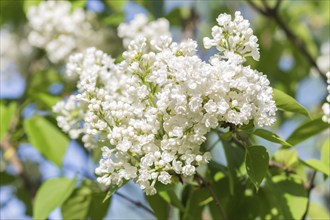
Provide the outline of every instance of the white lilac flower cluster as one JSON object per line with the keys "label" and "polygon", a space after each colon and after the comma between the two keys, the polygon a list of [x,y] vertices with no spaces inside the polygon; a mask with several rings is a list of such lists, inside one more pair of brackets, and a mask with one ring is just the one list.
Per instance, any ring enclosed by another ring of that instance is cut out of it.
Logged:
{"label": "white lilac flower cluster", "polygon": [[253,31],[250,27],[250,23],[241,16],[241,12],[237,11],[233,21],[231,15],[225,14],[220,14],[217,20],[218,25],[215,25],[212,29],[212,35],[213,39],[207,38],[209,37],[204,38],[204,46],[207,50],[213,46],[215,46],[219,51],[223,52],[223,56],[226,57],[228,52],[232,52],[239,55],[243,57],[252,56],[254,60],[259,60],[260,57],[258,45],[257,40],[258,42],[257,36],[253,35]]}
{"label": "white lilac flower cluster", "polygon": [[330,103],[329,105],[330,101],[330,72],[328,72],[326,73],[327,79],[327,85],[328,83],[327,87],[328,95],[326,99],[327,102],[324,103],[322,107],[322,109],[324,113],[323,117],[322,118],[323,121],[330,124]]}
{"label": "white lilac flower cluster", "polygon": [[145,37],[147,40],[147,44],[156,45],[159,40],[160,42],[160,36],[167,36],[167,37],[171,36],[171,34],[169,30],[169,21],[163,18],[160,18],[154,21],[149,22],[149,20],[147,16],[143,14],[137,14],[131,22],[127,23],[123,23],[119,25],[118,30],[118,36],[123,39],[123,44],[125,48],[127,48],[130,42],[133,40],[137,38]]}
{"label": "white lilac flower cluster", "polygon": [[[196,55],[197,41],[187,40],[180,43],[173,42],[171,37],[167,35],[159,36],[157,40],[138,35],[136,39],[131,40],[124,53],[122,62],[115,64],[112,58],[102,52],[92,48],[83,53],[71,56],[67,68],[67,75],[79,77],[78,84],[79,93],[70,97],[67,101],[58,103],[54,109],[58,114],[57,120],[59,125],[74,138],[81,136],[87,147],[92,148],[102,145],[102,158],[98,167],[95,172],[99,176],[97,180],[104,185],[120,185],[129,180],[134,180],[149,195],[156,193],[155,183],[159,182],[163,184],[170,184],[176,175],[184,176],[191,176],[195,174],[197,166],[207,163],[210,159],[210,153],[201,151],[201,144],[205,141],[207,132],[229,122],[237,126],[249,123],[253,119],[255,126],[268,126],[275,122],[276,107],[272,97],[272,90],[266,76],[247,66],[243,66],[244,57],[251,54],[239,55],[234,51],[221,48],[221,52],[226,53],[226,60],[219,56],[212,57],[209,63],[203,61]],[[236,31],[235,35],[243,36],[247,31],[241,28],[233,27]],[[249,44],[249,50],[257,51],[258,44]],[[219,15],[219,21],[229,15]],[[233,33],[226,28],[229,37]],[[245,20],[240,20],[247,29]],[[241,44],[246,43],[246,39],[242,38]],[[239,50],[244,50],[243,45]]]}
{"label": "white lilac flower cluster", "polygon": [[31,45],[44,49],[46,51],[51,62],[56,63],[67,60],[65,59],[74,52],[83,50],[93,45],[98,45],[102,40],[102,35],[93,29],[94,27],[92,24],[94,14],[85,11],[79,8],[73,11],[71,3],[68,1],[43,1],[37,6],[31,6],[28,11],[27,16],[29,24],[32,29],[28,37],[28,40]]}
{"label": "white lilac flower cluster", "polygon": [[25,71],[28,66],[28,64],[33,56],[33,49],[25,39],[21,37],[17,34],[5,27],[0,29],[0,57],[1,61],[0,70],[1,74],[6,78],[15,73],[21,73]]}
{"label": "white lilac flower cluster", "polygon": [[317,64],[322,72],[325,73],[329,71],[330,71],[330,41],[327,41],[321,45],[321,55],[316,59]]}

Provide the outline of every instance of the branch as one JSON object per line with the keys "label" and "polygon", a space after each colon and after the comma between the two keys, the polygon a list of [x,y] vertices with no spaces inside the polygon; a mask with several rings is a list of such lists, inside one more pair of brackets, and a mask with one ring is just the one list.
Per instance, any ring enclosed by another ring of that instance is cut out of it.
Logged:
{"label": "branch", "polygon": [[205,187],[209,192],[215,202],[215,204],[218,208],[221,216],[224,220],[228,220],[228,219],[225,213],[224,209],[221,204],[219,199],[216,194],[210,186],[210,183],[205,180],[199,173],[196,173],[195,176],[196,179],[199,180],[198,182],[201,187]]}
{"label": "branch", "polygon": [[149,208],[140,202],[139,201],[135,201],[127,196],[117,191],[116,193],[115,191],[115,194],[122,198],[131,203],[137,207],[142,209],[153,215],[155,215],[153,211]]}
{"label": "branch", "polygon": [[[274,167],[282,170],[287,173],[297,173],[291,168],[287,167],[284,165],[275,161],[271,160],[269,160],[269,167]],[[233,136],[232,140],[234,143],[241,147],[245,149],[246,146],[250,146],[252,144],[245,145],[242,141],[237,138],[234,138]]]}
{"label": "branch", "polygon": [[36,193],[36,189],[30,180],[16,152],[17,146],[12,143],[12,137],[20,122],[20,116],[23,109],[28,103],[29,99],[28,94],[33,75],[35,74],[37,67],[35,63],[32,63],[27,71],[25,80],[26,80],[25,90],[21,98],[17,101],[18,105],[17,104],[17,109],[10,123],[8,131],[5,136],[0,143],[0,147],[4,153],[4,159],[9,161],[12,165],[16,171],[18,175],[22,178],[24,187],[26,188],[30,195],[32,201]]}
{"label": "branch", "polygon": [[196,38],[197,30],[197,25],[199,20],[199,16],[196,10],[192,7],[191,9],[190,7],[190,15],[187,19],[183,19],[181,23],[182,35],[181,37],[183,41],[184,40],[191,38],[194,39]]}
{"label": "branch", "polygon": [[264,14],[262,15],[267,16],[267,12],[265,11],[254,3],[252,0],[247,0],[247,1],[250,5],[252,8],[253,8],[261,14]]}
{"label": "branch", "polygon": [[274,10],[277,11],[278,11],[279,8],[282,1],[283,0],[277,0],[275,7],[274,5]]}
{"label": "branch", "polygon": [[308,201],[306,209],[302,218],[302,220],[305,220],[307,216],[309,210],[310,202],[310,196],[311,192],[314,187],[314,182],[316,175],[317,171],[315,170],[314,170],[310,178],[310,180],[306,188],[307,188],[307,191]]}
{"label": "branch", "polygon": [[275,161],[271,160],[269,160],[269,167],[273,167],[278,168],[286,172],[287,173],[297,173],[291,168],[287,167],[284,165]]}
{"label": "branch", "polygon": [[313,67],[318,71],[322,78],[326,80],[326,77],[317,64],[315,60],[311,54],[307,49],[304,43],[289,27],[281,18],[278,13],[281,2],[281,0],[277,0],[276,4],[273,8],[269,7],[267,3],[263,0],[262,2],[264,6],[264,9],[255,4],[252,0],[246,0],[250,6],[260,13],[261,14],[270,19],[274,20],[277,24],[284,32],[289,40],[296,46],[298,50],[300,50],[312,67]]}
{"label": "branch", "polygon": [[0,148],[3,150],[4,154],[4,159],[9,161],[12,165],[16,171],[18,175],[22,178],[24,186],[28,191],[30,195],[31,199],[33,199],[35,195],[35,190],[32,184],[29,179],[28,175],[24,171],[24,167],[16,153],[16,147],[13,146],[11,142],[12,135],[16,128],[18,124],[19,120],[19,111],[17,111],[14,116],[10,124],[8,133],[6,135],[3,139],[0,144]]}

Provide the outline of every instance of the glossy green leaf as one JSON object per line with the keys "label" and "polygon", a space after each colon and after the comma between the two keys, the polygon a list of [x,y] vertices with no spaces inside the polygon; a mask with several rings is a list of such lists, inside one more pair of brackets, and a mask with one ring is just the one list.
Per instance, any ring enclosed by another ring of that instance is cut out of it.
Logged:
{"label": "glossy green leaf", "polygon": [[46,219],[51,212],[56,208],[62,205],[62,204],[70,195],[74,189],[76,181],[76,179],[70,179],[62,177],[50,179],[43,183],[37,192],[33,209],[33,219]]}
{"label": "glossy green leaf", "polygon": [[310,116],[307,110],[299,103],[292,97],[281,91],[276,89],[273,89],[273,98],[276,104],[277,108],[281,110],[290,112],[297,113],[304,115],[307,117],[311,117]]}
{"label": "glossy green leaf", "polygon": [[150,196],[146,196],[146,198],[150,206],[153,210],[157,219],[168,219],[169,217],[169,213],[168,204],[160,195],[156,194],[157,195]]}
{"label": "glossy green leaf", "polygon": [[237,182],[237,177],[240,173],[240,171],[244,163],[245,157],[245,153],[243,148],[238,146],[234,145],[230,142],[225,141],[222,139],[223,148],[224,150],[227,163],[229,180],[230,186],[230,192],[232,196],[235,192],[234,191],[234,186],[236,180]]}
{"label": "glossy green leaf", "polygon": [[321,150],[321,161],[328,167],[330,167],[330,136],[324,143]]}
{"label": "glossy green leaf", "polygon": [[0,104],[0,122],[1,120],[0,127],[0,142],[4,138],[10,127],[10,124],[13,118],[17,107],[16,103],[13,102],[6,106],[4,104]]}
{"label": "glossy green leaf", "polygon": [[299,160],[298,155],[296,150],[290,149],[282,149],[278,151],[274,154],[274,159],[285,167],[287,168],[290,167],[294,166]]}
{"label": "glossy green leaf", "polygon": [[24,127],[28,136],[29,142],[39,150],[46,158],[54,163],[58,166],[61,167],[63,159],[67,149],[69,142],[69,140],[67,136],[63,134],[60,130],[45,119],[39,116],[35,116],[25,120],[24,123]]}
{"label": "glossy green leaf", "polygon": [[267,140],[275,143],[282,144],[282,145],[292,147],[292,145],[283,140],[283,139],[276,134],[268,130],[262,129],[256,129],[253,134],[263,138]]}
{"label": "glossy green leaf", "polygon": [[250,179],[257,189],[258,189],[262,181],[265,176],[268,169],[269,160],[269,156],[267,151],[265,147],[256,145],[255,146],[251,146],[246,148],[246,156],[245,163],[246,169]]}
{"label": "glossy green leaf", "polygon": [[175,207],[179,208],[179,210],[183,211],[184,209],[184,208],[174,189],[168,189],[170,190],[158,192],[159,195],[168,203],[174,206]]}
{"label": "glossy green leaf", "polygon": [[328,129],[330,128],[330,124],[323,122],[321,118],[315,118],[317,119],[310,120],[303,123],[295,129],[293,133],[288,137],[287,142],[293,144],[291,145],[296,145],[313,136],[321,132],[326,129]]}
{"label": "glossy green leaf", "polygon": [[328,176],[330,175],[330,167],[326,165],[326,164],[321,161],[313,159],[309,159],[311,160],[301,161],[304,165],[305,165],[311,168],[323,173],[324,174]]}
{"label": "glossy green leaf", "polygon": [[39,92],[34,92],[36,93],[32,93],[31,95],[36,103],[41,104],[51,110],[54,105],[62,99],[61,97],[49,95],[45,93]]}
{"label": "glossy green leaf", "polygon": [[103,204],[102,201],[104,196],[104,192],[103,192],[97,187],[95,183],[94,183],[89,180],[84,180],[81,186],[75,189],[67,200],[63,204],[61,208],[62,214],[63,219],[103,219],[107,213],[111,199],[109,199]]}
{"label": "glossy green leaf", "polygon": [[330,219],[330,212],[326,209],[328,208],[324,207],[320,204],[312,202],[309,207],[308,216],[310,220],[321,220]]}
{"label": "glossy green leaf", "polygon": [[88,214],[89,207],[92,200],[92,190],[88,187],[83,187],[85,186],[77,188],[73,191],[69,198],[66,199],[61,208],[62,215],[63,219],[86,219]]}
{"label": "glossy green leaf", "polygon": [[210,201],[210,195],[208,191],[204,188],[205,189],[196,188],[192,188],[190,192],[189,191],[189,196],[186,203],[182,219],[186,220],[191,219],[202,219],[202,213],[205,206],[207,202],[213,202],[212,199]]}
{"label": "glossy green leaf", "polygon": [[282,175],[278,175],[271,177],[267,177],[267,180],[265,188],[265,192],[267,196],[268,200],[271,205],[272,209],[276,209],[276,214],[274,219],[302,219],[308,200],[306,191],[302,179],[298,175],[292,174],[289,175],[283,174]]}
{"label": "glossy green leaf", "polygon": [[128,181],[126,179],[123,184],[119,186],[117,185],[110,185],[110,186],[107,193],[102,202],[104,203],[109,199],[110,199],[113,194],[120,188],[125,185]]}

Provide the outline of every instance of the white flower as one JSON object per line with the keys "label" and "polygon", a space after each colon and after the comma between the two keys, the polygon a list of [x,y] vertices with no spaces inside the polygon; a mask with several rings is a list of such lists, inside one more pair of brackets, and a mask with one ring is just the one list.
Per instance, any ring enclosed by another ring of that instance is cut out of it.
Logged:
{"label": "white flower", "polygon": [[[192,40],[176,43],[166,34],[163,36],[151,35],[154,26],[149,30],[144,17],[140,16],[129,24],[124,24],[120,27],[123,36],[128,35],[129,27],[138,30],[146,28],[147,36],[141,35],[131,40],[123,54],[124,60],[116,65],[112,58],[104,53],[93,48],[89,49],[84,53],[71,56],[67,65],[67,74],[71,77],[78,78],[78,94],[73,96],[76,105],[68,104],[71,108],[64,108],[65,104],[59,103],[55,109],[59,114],[57,118],[60,127],[67,132],[75,130],[75,138],[79,133],[87,148],[94,148],[102,143],[102,158],[96,172],[97,176],[103,176],[97,180],[104,185],[114,184],[119,185],[125,181],[132,179],[148,194],[156,193],[155,185],[157,181],[166,184],[171,184],[171,174],[187,176],[195,175],[196,167],[207,163],[210,159],[210,153],[201,151],[201,145],[206,139],[206,134],[213,129],[224,123],[230,123],[237,126],[246,124],[253,120],[256,126],[271,125],[275,120],[276,105],[272,98],[272,90],[266,76],[242,64],[244,59],[234,51],[224,49],[225,59],[220,56],[214,56],[209,63],[204,62],[195,54],[197,43]],[[252,36],[248,29],[248,23],[236,13],[235,23],[237,31],[243,32],[248,36]],[[218,18],[219,25],[227,25],[232,22],[228,16]],[[79,118],[84,123],[77,123],[73,117],[78,110]],[[228,37],[236,37],[236,33],[228,31]],[[215,27],[214,32],[219,31],[219,27]]]}
{"label": "white flower", "polygon": [[34,52],[32,47],[27,41],[24,36],[26,27],[23,27],[22,33],[15,33],[11,31],[6,27],[2,27],[0,31],[0,56],[1,62],[0,69],[1,75],[5,77],[1,79],[5,81],[7,77],[9,78],[14,73],[18,71],[23,74],[29,66],[30,61],[34,58]]}
{"label": "white flower", "polygon": [[171,36],[169,29],[169,22],[165,18],[161,18],[155,21],[149,22],[147,16],[143,14],[138,14],[128,23],[123,23],[119,25],[118,30],[118,36],[123,39],[123,43],[125,48],[127,48],[131,41],[138,38],[146,38],[149,43],[153,42],[155,48],[162,40],[166,36]]}
{"label": "white flower", "polygon": [[323,121],[330,124],[330,103],[329,105],[330,101],[330,72],[328,72],[326,73],[327,79],[327,83],[328,83],[327,87],[328,95],[326,99],[327,102],[323,104],[322,109],[324,114],[322,118]]}
{"label": "white flower", "polygon": [[171,182],[171,178],[170,174],[166,173],[168,172],[162,171],[158,177],[158,181],[159,181],[164,184],[166,185],[170,183]]}
{"label": "white flower", "polygon": [[31,6],[27,13],[29,24],[32,30],[28,37],[28,42],[32,45],[46,50],[50,60],[54,63],[57,63],[63,61],[73,52],[85,49],[90,46],[99,44],[103,41],[101,33],[94,30],[90,22],[93,18],[93,14],[89,12],[86,12],[81,9],[72,10],[72,4],[68,1],[43,1],[37,6]]}
{"label": "white flower", "polygon": [[256,36],[254,36],[248,20],[244,20],[240,12],[236,11],[234,20],[232,20],[231,16],[227,14],[220,14],[217,20],[218,24],[212,28],[212,35],[213,39],[207,38],[207,37],[203,39],[205,49],[208,49],[214,46],[221,52],[223,52],[224,57],[228,58],[225,52],[233,52],[243,57],[252,56],[254,60],[259,60],[260,56],[259,51],[259,46],[257,42],[258,40]]}

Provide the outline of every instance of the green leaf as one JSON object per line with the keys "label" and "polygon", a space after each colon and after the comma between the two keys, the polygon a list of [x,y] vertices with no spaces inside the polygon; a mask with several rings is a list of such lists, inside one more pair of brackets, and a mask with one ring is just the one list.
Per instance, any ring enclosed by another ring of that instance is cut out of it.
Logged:
{"label": "green leaf", "polygon": [[173,190],[175,189],[168,189],[170,190],[158,192],[159,195],[168,203],[174,206],[175,207],[179,208],[179,210],[184,211],[184,207],[177,195],[175,191]]}
{"label": "green leaf", "polygon": [[72,6],[71,10],[73,11],[79,8],[84,8],[86,4],[86,0],[68,0],[70,1]]}
{"label": "green leaf", "polygon": [[125,185],[128,181],[126,179],[123,184],[119,186],[117,185],[110,185],[110,186],[107,193],[102,202],[104,203],[110,198],[111,198],[112,195],[120,188]]}
{"label": "green leaf", "polygon": [[41,2],[43,1],[41,0],[24,0],[24,3],[23,8],[25,13],[27,13],[29,8],[32,6],[36,6]]}
{"label": "green leaf", "polygon": [[232,196],[234,193],[234,186],[236,180],[237,182],[237,176],[239,175],[240,171],[245,159],[245,156],[243,148],[232,144],[233,143],[223,140],[220,135],[219,138],[221,138],[226,159],[227,163],[229,180],[230,192]]}
{"label": "green leaf", "polygon": [[[88,214],[89,217],[90,215],[91,220],[95,220],[104,219],[107,213],[111,202],[111,198],[104,202],[103,203],[104,196],[104,192],[101,192],[97,193],[93,193],[89,211]],[[96,210],[98,211],[95,211]]]}
{"label": "green leaf", "polygon": [[39,92],[48,93],[49,91],[49,86],[53,85],[52,84],[61,82],[61,75],[57,70],[50,68],[51,69],[47,69],[37,72],[31,79],[31,84],[29,88],[29,94],[35,94]]}
{"label": "green leaf", "polygon": [[30,94],[36,102],[41,104],[47,107],[47,109],[53,110],[52,109],[52,107],[61,100],[62,100],[62,98],[58,96],[54,96],[46,94],[47,93],[38,92],[34,92]]}
{"label": "green leaf", "polygon": [[66,200],[62,205],[61,210],[63,219],[86,219],[88,214],[90,204],[92,199],[91,194],[92,194],[92,190],[90,188],[82,186],[74,190],[70,196]]}
{"label": "green leaf", "polygon": [[305,166],[300,162],[298,157],[297,150],[293,148],[289,149],[281,149],[274,154],[274,158],[276,162],[280,163],[283,167],[284,168],[290,168],[295,171],[295,173],[301,177],[303,179],[301,180],[307,181],[307,177],[305,169]]}
{"label": "green leaf", "polygon": [[74,189],[76,181],[76,179],[70,179],[62,177],[50,179],[43,183],[39,189],[36,195],[33,211],[33,219],[46,219],[51,212],[56,208],[62,205],[62,204],[70,195]]}
{"label": "green leaf", "polygon": [[122,11],[127,1],[125,0],[103,0],[106,5],[108,6],[114,11],[119,12],[117,11]]}
{"label": "green leaf", "polygon": [[321,150],[321,161],[328,167],[330,167],[330,136],[324,143]]}
{"label": "green leaf", "polygon": [[18,105],[14,102],[12,102],[7,106],[3,105],[5,104],[0,104],[0,122],[1,120],[0,127],[0,142],[4,138],[10,127],[10,124],[14,116],[17,106]]}
{"label": "green leaf", "polygon": [[6,1],[2,0],[0,4],[0,25],[9,24],[17,25],[24,21],[25,19],[23,8],[23,5],[24,1],[22,0],[18,0],[12,1],[8,0]]}
{"label": "green leaf", "polygon": [[283,164],[285,168],[291,167],[297,164],[299,161],[298,155],[296,150],[288,149],[282,149],[278,151],[277,151],[274,156],[275,160],[281,164]]}
{"label": "green leaf", "polygon": [[19,187],[17,188],[15,193],[17,198],[23,202],[25,206],[25,213],[30,216],[32,216],[33,212],[33,206],[31,198],[31,196],[30,192],[25,188]]}
{"label": "green leaf", "polygon": [[150,12],[151,12],[154,18],[158,18],[163,17],[164,7],[164,0],[151,1],[139,0],[135,0],[137,3],[141,5]]}
{"label": "green leaf", "polygon": [[265,176],[268,169],[269,160],[269,156],[267,151],[265,147],[256,145],[255,146],[251,146],[246,148],[246,157],[245,161],[246,169],[250,179],[257,189],[258,189],[262,181]]}
{"label": "green leaf", "polygon": [[280,137],[276,134],[268,130],[262,129],[256,129],[253,134],[263,138],[267,140],[275,143],[282,144],[282,145],[291,147],[293,146],[280,138],[282,137]]}
{"label": "green leaf", "polygon": [[7,173],[3,171],[1,172],[0,173],[0,186],[5,185],[6,185],[10,184],[16,180],[15,176],[10,175]]}
{"label": "green leaf", "polygon": [[277,108],[283,111],[285,111],[297,113],[304,115],[309,118],[310,118],[310,116],[307,110],[299,103],[292,97],[281,91],[276,89],[273,89],[273,98],[276,104]]}
{"label": "green leaf", "polygon": [[326,219],[330,219],[330,214],[328,210],[324,207],[319,204],[315,203],[312,202],[309,207],[308,216],[310,220],[317,220]]}
{"label": "green leaf", "polygon": [[108,210],[111,199],[107,200],[107,202],[103,203],[102,202],[104,196],[104,192],[100,191],[96,186],[93,186],[94,182],[93,184],[90,180],[84,180],[83,184],[79,188],[75,189],[67,200],[63,204],[61,208],[62,214],[63,219],[103,219],[106,214]]}
{"label": "green leaf", "polygon": [[283,173],[282,175],[278,175],[271,177],[267,177],[267,180],[265,188],[265,193],[270,203],[277,211],[277,215],[272,219],[302,219],[308,200],[307,195],[302,179],[298,176],[294,174],[287,175]]}
{"label": "green leaf", "polygon": [[150,196],[146,196],[147,201],[148,201],[150,206],[153,210],[158,220],[159,219],[168,219],[169,217],[168,203],[159,195],[157,193],[156,195]]}
{"label": "green leaf", "polygon": [[125,14],[122,12],[118,12],[113,14],[112,14],[106,17],[102,20],[102,23],[106,25],[116,26],[123,22],[125,17]]}
{"label": "green leaf", "polygon": [[67,149],[69,143],[69,139],[56,127],[46,120],[46,119],[39,116],[35,116],[24,121],[24,127],[28,136],[29,142],[39,150],[46,158],[54,163],[59,167],[61,167],[63,159]]}
{"label": "green leaf", "polygon": [[310,160],[303,161],[301,160],[302,163],[307,166],[318,171],[323,173],[324,174],[328,176],[330,175],[330,167],[328,166],[324,163],[320,161],[314,159],[310,159]]}
{"label": "green leaf", "polygon": [[202,217],[202,213],[205,206],[208,201],[213,201],[208,198],[210,198],[210,194],[209,193],[206,189],[192,188],[190,192],[189,191],[189,196],[186,203],[183,215],[183,219],[185,220],[190,219],[203,219]]}
{"label": "green leaf", "polygon": [[323,122],[321,118],[315,118],[317,119],[310,120],[306,122],[303,123],[299,126],[295,130],[289,137],[286,141],[289,143],[293,144],[291,145],[296,145],[313,136],[321,132],[325,129],[330,128],[330,124]]}

